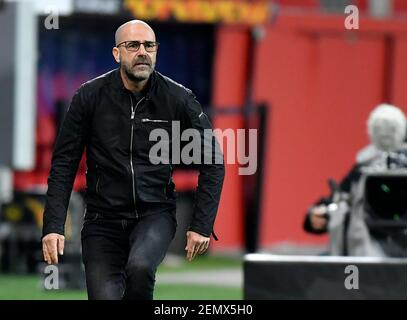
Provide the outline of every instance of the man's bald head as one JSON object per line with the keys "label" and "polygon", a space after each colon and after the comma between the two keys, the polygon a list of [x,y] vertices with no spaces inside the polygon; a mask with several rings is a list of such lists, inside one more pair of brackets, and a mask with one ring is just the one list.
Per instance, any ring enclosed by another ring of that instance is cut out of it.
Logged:
{"label": "man's bald head", "polygon": [[[151,41],[155,41],[156,39],[155,34],[153,30],[146,22],[139,20],[132,20],[125,23],[118,27],[115,34],[115,44],[117,45],[124,41],[137,40],[142,41],[146,40]],[[140,39],[140,37],[144,38],[146,39]]]}

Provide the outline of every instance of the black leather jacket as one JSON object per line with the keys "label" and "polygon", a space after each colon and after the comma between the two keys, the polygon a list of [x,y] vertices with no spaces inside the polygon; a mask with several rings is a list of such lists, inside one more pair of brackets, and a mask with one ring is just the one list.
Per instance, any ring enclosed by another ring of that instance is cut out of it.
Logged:
{"label": "black leather jacket", "polygon": [[[190,90],[155,71],[151,75],[146,95],[138,101],[134,95],[124,87],[119,69],[115,69],[82,85],[74,95],[58,136],[53,154],[44,215],[43,235],[54,232],[63,235],[67,209],[77,168],[85,148],[87,159],[87,174],[86,203],[87,211],[110,214],[132,213],[136,218],[140,213],[136,210],[138,201],[153,203],[163,203],[174,204],[176,199],[172,174],[173,166],[171,161],[167,164],[151,164],[149,157],[149,150],[157,141],[149,141],[149,135],[152,129],[162,128],[171,134],[173,120],[179,121],[181,129],[192,128],[198,129],[203,140],[203,130],[212,128],[207,116],[203,113],[201,107]],[[208,237],[212,232],[224,178],[224,165],[222,160],[222,164],[202,164],[198,166],[200,172],[193,217],[190,229]],[[180,137],[172,135],[171,143]]]}

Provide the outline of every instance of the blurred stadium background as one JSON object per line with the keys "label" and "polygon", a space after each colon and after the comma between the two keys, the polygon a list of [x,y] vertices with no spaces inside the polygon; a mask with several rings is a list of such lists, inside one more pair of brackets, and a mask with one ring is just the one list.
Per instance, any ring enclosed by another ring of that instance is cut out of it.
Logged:
{"label": "blurred stadium background", "polygon": [[[239,164],[228,164],[221,204],[215,226],[219,241],[212,241],[209,253],[191,263],[186,263],[184,257],[185,232],[197,179],[196,171],[187,169],[176,172],[174,178],[179,194],[178,213],[179,229],[166,259],[158,272],[156,299],[243,299],[243,258],[244,253],[263,252],[285,254],[319,254],[327,245],[327,236],[316,237],[305,233],[302,228],[305,211],[320,195],[328,193],[327,176],[339,180],[353,164],[355,153],[368,143],[365,126],[368,114],[378,103],[389,102],[407,111],[407,2],[402,0],[340,0],[208,1],[114,0],[4,1],[0,2],[0,32],[2,43],[0,56],[0,299],[86,299],[81,270],[79,236],[83,207],[81,195],[84,191],[86,166],[83,160],[76,181],[67,223],[67,251],[63,261],[64,290],[46,292],[42,287],[43,268],[40,242],[43,208],[53,144],[65,111],[74,92],[83,82],[116,67],[111,54],[116,28],[125,21],[135,18],[146,20],[155,30],[160,45],[156,69],[192,89],[218,129],[259,128],[258,169],[254,176],[238,175]],[[351,3],[359,8],[359,29],[346,30],[344,8]]]}

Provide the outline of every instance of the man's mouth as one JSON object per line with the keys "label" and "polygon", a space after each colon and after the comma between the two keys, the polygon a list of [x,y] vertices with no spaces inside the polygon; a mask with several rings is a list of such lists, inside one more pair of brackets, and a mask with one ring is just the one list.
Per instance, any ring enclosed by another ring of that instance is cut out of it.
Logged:
{"label": "man's mouth", "polygon": [[136,65],[134,66],[150,66],[150,64],[145,62],[138,62],[134,64]]}

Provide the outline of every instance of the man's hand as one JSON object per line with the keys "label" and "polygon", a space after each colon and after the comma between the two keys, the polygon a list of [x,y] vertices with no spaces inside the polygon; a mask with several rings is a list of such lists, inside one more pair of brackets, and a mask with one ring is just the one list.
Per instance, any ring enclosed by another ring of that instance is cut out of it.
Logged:
{"label": "man's hand", "polygon": [[64,243],[65,237],[62,235],[55,233],[50,233],[43,237],[42,242],[43,256],[45,261],[49,264],[58,264],[58,254],[63,256],[64,247]]}
{"label": "man's hand", "polygon": [[326,217],[327,211],[327,207],[324,205],[320,205],[313,208],[312,208],[311,212],[310,221],[313,228],[317,230],[321,230],[325,228],[326,228],[328,222]]}
{"label": "man's hand", "polygon": [[209,246],[210,238],[208,237],[203,236],[197,233],[192,231],[188,231],[187,234],[187,245],[185,249],[187,252],[187,258],[190,262],[195,257],[197,253],[201,254],[205,252],[208,248]]}

